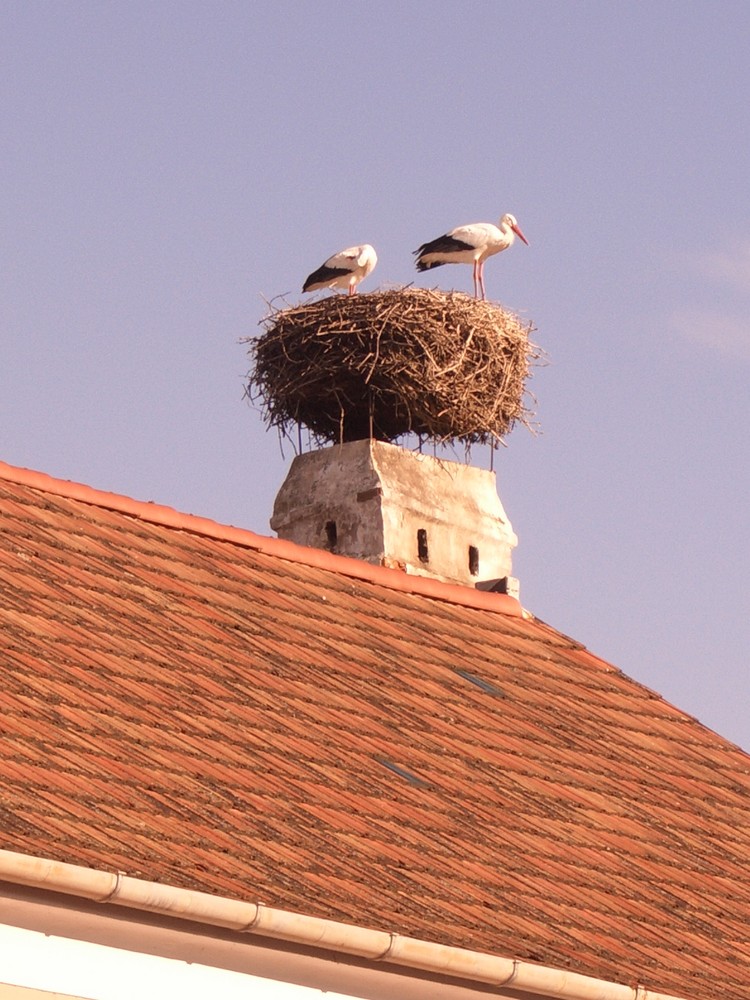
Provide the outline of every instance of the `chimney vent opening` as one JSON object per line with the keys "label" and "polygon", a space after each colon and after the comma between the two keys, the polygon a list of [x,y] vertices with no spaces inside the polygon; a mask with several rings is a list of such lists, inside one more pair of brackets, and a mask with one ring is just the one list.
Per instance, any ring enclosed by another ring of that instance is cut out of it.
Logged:
{"label": "chimney vent opening", "polygon": [[429,554],[427,537],[427,533],[426,529],[420,528],[417,532],[417,550],[419,560],[423,563],[428,563],[429,559]]}
{"label": "chimney vent opening", "polygon": [[476,546],[470,545],[468,551],[468,561],[469,571],[472,576],[477,576],[479,572],[479,551]]}
{"label": "chimney vent opening", "polygon": [[330,552],[335,552],[337,543],[337,526],[335,520],[330,520],[325,523],[326,547]]}

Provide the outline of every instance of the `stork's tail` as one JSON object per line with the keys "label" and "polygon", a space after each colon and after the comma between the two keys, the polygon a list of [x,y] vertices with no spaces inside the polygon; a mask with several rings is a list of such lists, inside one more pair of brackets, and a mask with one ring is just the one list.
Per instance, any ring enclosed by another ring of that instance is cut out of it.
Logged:
{"label": "stork's tail", "polygon": [[412,253],[417,257],[416,264],[417,270],[421,272],[435,267],[440,266],[445,262],[433,260],[425,260],[423,257],[431,252],[431,248],[430,244],[424,244]]}
{"label": "stork's tail", "polygon": [[435,267],[442,266],[444,262],[438,261],[426,261],[420,258],[418,258],[416,262],[416,267],[418,271],[422,272],[430,269]]}

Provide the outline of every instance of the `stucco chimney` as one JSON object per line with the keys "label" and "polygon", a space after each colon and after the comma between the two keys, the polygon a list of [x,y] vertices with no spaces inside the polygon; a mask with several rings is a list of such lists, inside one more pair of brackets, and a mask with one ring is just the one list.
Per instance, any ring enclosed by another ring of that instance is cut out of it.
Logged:
{"label": "stucco chimney", "polygon": [[271,527],[282,538],[408,572],[470,586],[517,593],[517,582],[511,578],[511,553],[517,541],[497,493],[495,473],[460,463],[446,461],[373,439],[363,439],[297,455],[275,501]]}

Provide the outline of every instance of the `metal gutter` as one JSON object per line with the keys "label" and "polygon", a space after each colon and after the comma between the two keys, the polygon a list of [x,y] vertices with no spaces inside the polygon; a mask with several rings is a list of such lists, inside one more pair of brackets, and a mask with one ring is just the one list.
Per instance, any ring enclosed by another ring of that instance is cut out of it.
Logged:
{"label": "metal gutter", "polygon": [[254,935],[425,972],[514,990],[556,1000],[687,1000],[670,995],[601,980],[576,973],[360,927],[268,907],[260,903],[245,902],[134,878],[120,873],[111,873],[0,849],[0,880],[158,915]]}

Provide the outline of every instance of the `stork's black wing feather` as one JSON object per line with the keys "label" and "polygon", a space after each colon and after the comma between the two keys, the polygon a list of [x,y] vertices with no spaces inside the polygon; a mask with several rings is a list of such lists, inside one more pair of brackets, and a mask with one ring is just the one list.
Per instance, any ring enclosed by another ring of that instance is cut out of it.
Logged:
{"label": "stork's black wing feather", "polygon": [[420,272],[441,265],[446,262],[430,262],[422,260],[423,256],[435,253],[451,253],[475,250],[473,246],[453,237],[448,234],[445,234],[420,246],[413,254],[417,257],[416,266]]}
{"label": "stork's black wing feather", "polygon": [[303,286],[303,292],[306,292],[314,284],[333,281],[338,277],[351,274],[351,270],[344,268],[333,268],[323,265],[308,276]]}

